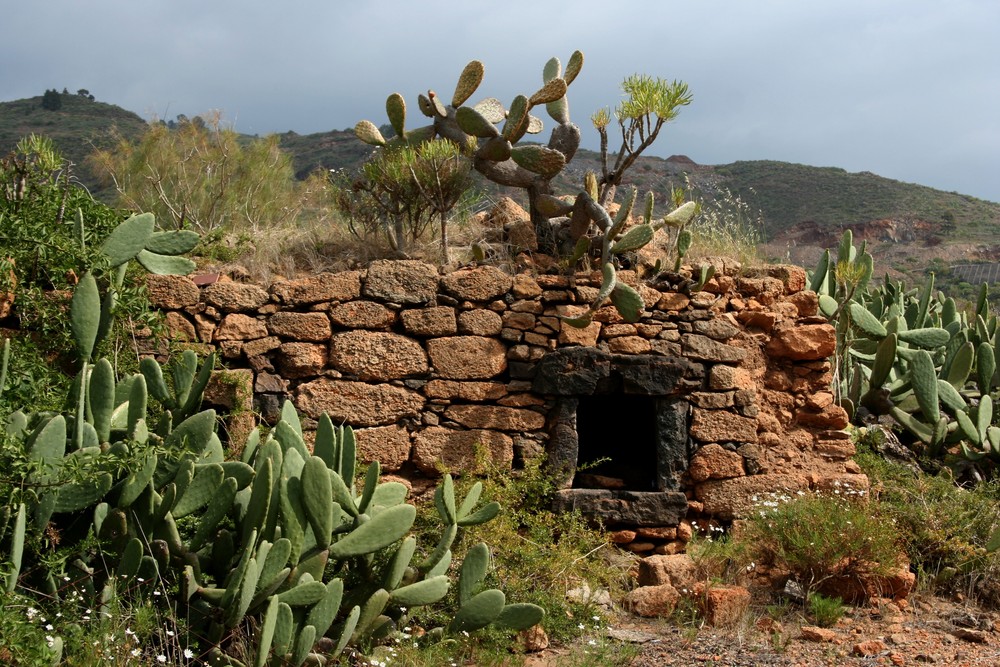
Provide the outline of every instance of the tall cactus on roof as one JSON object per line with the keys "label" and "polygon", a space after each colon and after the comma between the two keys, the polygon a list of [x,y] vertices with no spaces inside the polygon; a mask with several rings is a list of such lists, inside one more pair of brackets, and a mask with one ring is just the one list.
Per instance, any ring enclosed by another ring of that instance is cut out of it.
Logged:
{"label": "tall cactus on roof", "polygon": [[[472,106],[465,105],[481,84],[485,69],[481,62],[474,60],[463,69],[450,102],[446,104],[433,90],[417,98],[421,113],[431,119],[432,124],[411,130],[406,129],[406,105],[401,95],[394,93],[387,98],[386,111],[396,136],[387,141],[372,122],[363,119],[355,128],[356,136],[366,143],[377,146],[393,146],[416,143],[440,136],[468,149],[475,169],[490,180],[501,185],[523,188],[527,191],[532,221],[537,231],[544,232],[549,218],[568,213],[562,205],[553,205],[552,181],[575,155],[580,143],[580,128],[570,121],[566,91],[582,69],[583,53],[575,50],[564,69],[558,58],[551,58],[543,68],[543,85],[530,96],[517,95],[506,109],[497,98],[486,98]],[[547,145],[515,145],[527,134],[538,134],[544,126],[541,119],[530,114],[534,108],[543,105],[555,124]]]}

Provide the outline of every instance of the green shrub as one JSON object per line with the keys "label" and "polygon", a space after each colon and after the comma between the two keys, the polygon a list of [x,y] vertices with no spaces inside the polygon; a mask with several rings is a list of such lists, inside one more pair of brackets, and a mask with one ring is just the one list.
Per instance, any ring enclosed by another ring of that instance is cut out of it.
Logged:
{"label": "green shrub", "polygon": [[809,615],[818,626],[823,627],[832,627],[844,615],[844,607],[843,602],[840,598],[834,597],[829,597],[816,593],[812,593],[808,598],[807,605]]}
{"label": "green shrub", "polygon": [[[99,250],[102,242],[128,215],[97,201],[74,180],[71,167],[57,152],[48,138],[33,135],[22,140],[13,152],[0,160],[0,293],[13,288],[15,295],[14,308],[22,330],[34,332],[39,350],[46,356],[52,355],[56,362],[66,361],[65,351],[73,348],[66,313],[69,292],[88,268],[100,272],[106,264]],[[157,327],[158,317],[150,312],[143,282],[135,269],[119,291],[117,324],[102,352],[121,359],[117,353],[130,339],[126,327]],[[12,267],[16,277],[15,285],[10,285],[9,272]]]}
{"label": "green shrub", "polygon": [[900,555],[899,538],[876,504],[820,495],[804,495],[782,501],[768,501],[776,505],[761,510],[759,515],[751,521],[744,539],[750,544],[755,561],[787,569],[808,594],[831,578],[845,578],[857,581],[873,576],[888,575],[898,564]]}
{"label": "green shrub", "polygon": [[984,602],[994,605],[1000,604],[1000,555],[986,550],[990,539],[1000,526],[1000,481],[982,482],[970,488],[957,486],[949,469],[945,468],[937,475],[930,475],[887,460],[866,446],[866,442],[877,435],[876,429],[863,431],[856,460],[871,480],[873,499],[878,502],[881,513],[900,535],[901,543],[923,582],[942,593],[961,592],[978,597]]}
{"label": "green shrub", "polygon": [[235,130],[224,126],[218,114],[207,118],[181,122],[174,130],[161,123],[152,124],[135,143],[122,138],[113,149],[96,151],[90,158],[95,171],[117,190],[120,204],[134,210],[154,213],[165,227],[173,229],[192,228],[203,234],[219,228],[232,232],[249,230],[253,233],[294,222],[307,202],[308,182],[300,185],[296,180],[290,156],[282,151],[276,135],[243,142]]}

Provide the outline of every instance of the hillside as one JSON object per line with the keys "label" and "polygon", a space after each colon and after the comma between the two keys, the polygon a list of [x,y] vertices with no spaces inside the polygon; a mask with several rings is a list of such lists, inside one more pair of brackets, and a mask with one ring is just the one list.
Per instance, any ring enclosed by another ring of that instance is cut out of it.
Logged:
{"label": "hillside", "polygon": [[[699,165],[685,156],[640,158],[628,174],[629,183],[643,192],[653,190],[659,203],[667,202],[670,189],[690,184],[697,196],[707,198],[732,193],[760,212],[765,225],[766,257],[812,265],[822,248],[833,246],[844,228],[852,228],[857,238],[868,240],[881,255],[883,268],[904,273],[918,273],[935,261],[938,267],[959,263],[1000,261],[1000,204],[881,177],[869,172],[849,173],[842,169],[760,160],[713,166]],[[76,94],[61,95],[62,108],[55,112],[42,108],[42,96],[0,104],[0,154],[11,150],[20,138],[31,133],[47,134],[76,166],[77,176],[94,190],[97,179],[88,171],[84,160],[94,146],[105,146],[115,131],[125,137],[136,137],[146,128],[146,122],[135,113]],[[351,130],[337,130],[305,135],[289,132],[279,136],[281,147],[291,153],[296,174],[300,179],[317,169],[354,169],[372,152],[370,147],[358,141]],[[556,183],[557,191],[570,193],[579,188],[586,170],[599,171],[599,153],[581,149]],[[494,193],[499,189],[484,182],[483,190]]]}
{"label": "hillside", "polygon": [[48,136],[54,143],[63,156],[75,165],[76,174],[84,184],[93,189],[97,180],[85,165],[85,159],[95,147],[109,147],[115,131],[128,138],[138,137],[145,129],[148,124],[138,115],[115,105],[92,100],[85,96],[73,93],[61,94],[61,108],[55,112],[42,108],[42,96],[0,103],[0,154],[7,154],[21,138],[33,133]]}

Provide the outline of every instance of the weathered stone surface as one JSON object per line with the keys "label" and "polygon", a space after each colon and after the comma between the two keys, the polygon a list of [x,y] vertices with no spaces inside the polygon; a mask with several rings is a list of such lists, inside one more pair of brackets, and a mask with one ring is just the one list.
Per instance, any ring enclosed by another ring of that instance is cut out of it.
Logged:
{"label": "weathered stone surface", "polygon": [[524,331],[533,329],[536,325],[536,319],[533,314],[525,312],[516,312],[508,311],[503,314],[502,319],[502,327],[511,328]]}
{"label": "weathered stone surface", "polygon": [[196,284],[189,278],[185,276],[148,274],[146,277],[147,291],[150,303],[153,307],[163,309],[179,309],[197,304],[200,297],[200,291]]}
{"label": "weathered stone surface", "polygon": [[836,639],[837,635],[836,631],[828,628],[824,628],[816,626],[809,626],[803,625],[800,629],[800,636],[802,640],[818,643],[831,643]]}
{"label": "weathered stone surface", "polygon": [[753,475],[723,480],[712,480],[698,484],[695,488],[695,497],[704,504],[704,512],[722,520],[729,520],[749,517],[755,512],[759,504],[774,494],[793,494],[798,491],[805,491],[810,487],[807,477],[802,474],[775,474]]}
{"label": "weathered stone surface", "polygon": [[424,387],[424,394],[429,398],[434,398],[475,402],[480,402],[500,399],[507,395],[507,389],[505,384],[498,382],[472,381],[456,381],[435,379],[428,382]]}
{"label": "weathered stone surface", "polygon": [[828,405],[825,409],[819,412],[813,412],[806,410],[799,411],[796,416],[799,423],[823,429],[837,430],[846,428],[849,423],[849,417],[845,409],[838,405]]}
{"label": "weathered stone surface", "polygon": [[[587,347],[592,347],[596,344],[603,327],[601,322],[593,321],[585,327],[575,327],[560,319],[558,342],[562,345],[577,345]],[[587,308],[580,306],[568,306],[562,305],[557,307],[557,313],[562,317],[577,317],[586,312]]]}
{"label": "weathered stone surface", "polygon": [[757,419],[747,418],[724,410],[709,410],[694,408],[690,429],[690,436],[703,442],[757,442]]}
{"label": "weathered stone surface", "polygon": [[507,225],[514,222],[525,220],[530,220],[530,215],[516,202],[510,197],[505,196],[499,198],[494,206],[488,213],[484,221],[484,225],[491,228],[502,229]]}
{"label": "weathered stone surface", "polygon": [[424,336],[446,336],[455,335],[457,328],[455,309],[451,307],[440,306],[421,309],[411,309],[402,311],[401,318],[404,330],[411,335]]}
{"label": "weathered stone surface", "polygon": [[736,336],[739,332],[739,328],[733,323],[722,318],[714,318],[716,319],[696,321],[692,325],[695,333],[720,341],[726,341]]}
{"label": "weathered stone surface", "polygon": [[368,464],[375,461],[379,461],[382,471],[393,472],[398,470],[409,460],[411,445],[410,435],[406,429],[397,425],[385,426],[359,429],[355,431],[357,443],[358,457],[362,462]]}
{"label": "weathered stone surface", "polygon": [[301,385],[297,392],[296,404],[300,411],[314,419],[326,411],[334,423],[345,423],[354,427],[376,426],[393,424],[404,418],[413,418],[418,416],[424,405],[424,398],[413,390],[386,384],[374,384],[321,378]]}
{"label": "weathered stone surface", "polygon": [[283,376],[291,379],[295,379],[319,375],[326,366],[327,356],[327,346],[308,343],[290,342],[281,345],[277,356],[277,366]]}
{"label": "weathered stone surface", "polygon": [[873,657],[887,651],[888,647],[883,641],[876,639],[859,642],[854,645],[852,651],[854,655],[865,657]]}
{"label": "weathered stone surface", "polygon": [[713,443],[701,447],[692,458],[687,472],[693,481],[700,482],[710,479],[724,479],[738,477],[745,475],[743,464],[743,457],[738,453],[727,450],[717,444]]}
{"label": "weathered stone surface", "polygon": [[237,313],[233,313],[226,316],[221,323],[215,330],[214,335],[216,341],[235,340],[249,340],[266,337],[268,333],[266,325],[261,321],[253,317]]}
{"label": "weathered stone surface", "polygon": [[539,363],[533,386],[535,393],[562,396],[580,396],[593,395],[601,385],[612,386],[620,385],[625,393],[640,394],[654,396],[665,396],[674,394],[687,367],[686,360],[647,355],[613,355],[593,348],[581,347],[570,347],[549,352]]}
{"label": "weathered stone surface", "polygon": [[542,293],[542,289],[533,277],[524,273],[519,273],[513,277],[512,292],[514,296],[520,299],[530,299],[538,296]]}
{"label": "weathered stone surface", "polygon": [[800,292],[805,289],[807,276],[804,268],[798,266],[785,264],[783,265],[769,265],[767,268],[767,276],[778,279],[783,283],[785,293],[790,294]]}
{"label": "weathered stone surface", "polygon": [[175,311],[168,311],[164,318],[164,324],[169,338],[174,341],[192,342],[196,342],[198,338],[195,327],[182,313]]}
{"label": "weathered stone surface", "polygon": [[639,561],[638,582],[640,586],[653,586],[665,584],[669,584],[679,589],[692,587],[697,577],[697,567],[689,554],[683,554],[650,556]]}
{"label": "weathered stone surface", "polygon": [[615,354],[621,354],[636,355],[648,353],[652,347],[650,341],[639,336],[632,335],[613,338],[608,342],[609,351]]}
{"label": "weathered stone surface", "polygon": [[698,360],[728,363],[740,362],[746,357],[747,353],[746,349],[739,348],[719,342],[708,337],[696,334],[687,334],[682,337],[682,346],[685,356]]}
{"label": "weathered stone surface", "polygon": [[577,510],[586,515],[598,517],[608,525],[622,524],[632,526],[655,526],[679,524],[687,510],[687,499],[684,493],[672,491],[654,492],[644,492],[620,490],[578,489],[562,489],[557,491],[553,503],[555,511],[568,511]]}
{"label": "weathered stone surface", "polygon": [[649,526],[647,527],[641,527],[637,529],[637,534],[640,538],[660,540],[676,540],[677,532],[676,526]]}
{"label": "weathered stone surface", "polygon": [[837,460],[848,459],[856,454],[856,447],[852,440],[818,440],[815,445],[815,451],[819,454],[830,459]]}
{"label": "weathered stone surface", "polygon": [[835,399],[834,395],[828,391],[820,391],[806,397],[806,406],[810,409],[816,411],[821,411],[827,408],[834,403]]}
{"label": "weathered stone surface", "polygon": [[268,303],[269,299],[268,293],[260,287],[256,285],[239,283],[230,281],[220,281],[208,286],[203,290],[201,295],[204,301],[224,312],[248,312],[255,311],[262,306]]}
{"label": "weathered stone surface", "polygon": [[325,313],[317,312],[300,313],[296,312],[277,312],[269,317],[267,325],[271,334],[296,341],[311,342],[320,342],[328,340],[331,335],[330,319]]}
{"label": "weathered stone surface", "polygon": [[702,616],[709,625],[717,627],[733,627],[739,623],[749,607],[751,596],[746,588],[738,586],[719,584],[708,585],[704,582],[698,582],[693,589],[693,596],[697,600]]}
{"label": "weathered stone surface", "polygon": [[755,386],[752,375],[747,369],[740,367],[736,367],[719,364],[713,366],[709,373],[709,389],[717,391],[724,391],[736,389],[750,389]]}
{"label": "weathered stone surface", "polygon": [[358,330],[335,334],[331,339],[330,348],[330,363],[334,368],[363,380],[382,381],[426,374],[428,370],[427,356],[422,347],[417,341],[399,334]]}
{"label": "weathered stone surface", "polygon": [[779,318],[775,312],[759,310],[761,311],[742,310],[737,314],[737,318],[746,328],[755,328],[767,332],[772,331]]}
{"label": "weathered stone surface", "polygon": [[249,411],[252,405],[254,374],[250,369],[240,369],[226,370],[213,370],[204,393],[204,400],[211,405],[219,406],[231,411]]}
{"label": "weathered stone surface", "polygon": [[254,391],[258,393],[284,393],[288,388],[288,381],[280,376],[271,373],[263,372],[258,372],[256,378],[254,385]]}
{"label": "weathered stone surface", "polygon": [[335,273],[323,272],[303,279],[277,282],[271,286],[270,291],[276,301],[291,306],[297,306],[323,302],[340,301],[346,301],[358,298],[361,292],[361,274],[357,271],[348,271]]}
{"label": "weathered stone surface", "polygon": [[445,412],[445,417],[459,423],[468,428],[479,429],[492,429],[506,431],[528,431],[540,429],[545,425],[545,416],[531,410],[488,405],[451,405]]}
{"label": "weathered stone surface", "polygon": [[720,410],[733,407],[733,394],[736,392],[728,391],[724,392],[708,391],[697,391],[688,395],[688,399],[693,406],[713,410]]}
{"label": "weathered stone surface", "polygon": [[803,291],[789,296],[787,301],[794,305],[797,311],[799,317],[808,317],[815,316],[818,312],[818,296],[815,292],[809,291]]}
{"label": "weathered stone surface", "polygon": [[768,354],[774,357],[786,358],[795,361],[808,361],[825,359],[834,353],[836,346],[836,335],[834,327],[828,324],[811,324],[799,325],[787,324],[778,327],[766,348]]}
{"label": "weathered stone surface", "polygon": [[413,463],[423,472],[436,475],[445,470],[474,473],[478,471],[477,460],[477,450],[483,447],[491,463],[509,468],[513,460],[513,440],[505,434],[487,430],[457,430],[440,427],[430,427],[416,434],[413,439]]}
{"label": "weathered stone surface", "polygon": [[458,316],[458,333],[467,335],[484,336],[495,336],[501,333],[503,326],[501,316],[497,313],[490,310],[482,309],[475,309],[461,312]]}
{"label": "weathered stone surface", "polygon": [[217,324],[215,320],[197,312],[194,316],[194,323],[197,334],[198,340],[207,343],[212,342]]}
{"label": "weathered stone surface", "polygon": [[243,351],[248,358],[264,354],[281,346],[281,340],[275,336],[268,336],[266,337],[244,342]]}
{"label": "weathered stone surface", "polygon": [[635,614],[645,617],[666,617],[671,615],[680,599],[680,593],[670,583],[653,586],[642,586],[631,591],[625,597],[623,602],[626,609]]}
{"label": "weathered stone surface", "polygon": [[330,310],[330,318],[335,325],[350,329],[368,329],[372,330],[387,329],[393,325],[397,316],[396,312],[380,304],[369,301],[354,301],[335,305]]}
{"label": "weathered stone surface", "polygon": [[675,292],[671,292],[662,294],[655,307],[657,310],[668,311],[680,311],[685,309],[690,303],[690,298],[683,294]]}
{"label": "weathered stone surface", "polygon": [[364,283],[363,294],[369,297],[400,304],[423,304],[431,302],[435,297],[438,289],[439,279],[437,268],[432,265],[416,260],[376,260],[369,265],[366,279]]}
{"label": "weathered stone surface", "polygon": [[494,266],[484,265],[471,268],[458,270],[448,274],[441,279],[441,285],[444,291],[461,300],[476,301],[488,301],[499,297],[509,291],[512,285],[512,279],[509,274]]}
{"label": "weathered stone surface", "polygon": [[504,371],[507,365],[506,348],[502,342],[496,339],[473,336],[454,336],[454,337],[431,339],[426,343],[431,362],[438,376],[445,379],[485,379],[494,377]]}
{"label": "weathered stone surface", "polygon": [[506,241],[511,247],[514,252],[519,252],[526,251],[533,252],[538,250],[538,241],[536,232],[534,226],[530,221],[522,220],[510,223],[504,227],[506,237]]}
{"label": "weathered stone surface", "polygon": [[625,529],[607,532],[607,534],[612,543],[617,544],[626,544],[636,540],[637,533],[635,530]]}

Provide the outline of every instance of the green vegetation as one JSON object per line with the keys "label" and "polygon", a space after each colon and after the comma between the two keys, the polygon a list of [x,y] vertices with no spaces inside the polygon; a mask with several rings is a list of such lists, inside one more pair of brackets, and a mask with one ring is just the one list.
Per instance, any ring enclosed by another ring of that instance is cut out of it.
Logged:
{"label": "green vegetation", "polygon": [[364,163],[356,180],[339,177],[334,195],[337,208],[344,217],[352,234],[364,243],[384,237],[396,254],[406,258],[437,216],[440,230],[440,261],[447,265],[449,257],[448,217],[473,185],[470,174],[471,164],[463,157],[459,148],[448,140],[436,139],[421,143],[415,147],[404,145],[388,147],[379,151]]}
{"label": "green vegetation", "polygon": [[954,476],[946,469],[935,475],[919,472],[909,466],[891,462],[879,454],[885,439],[894,437],[881,428],[862,428],[857,431],[860,449],[855,459],[870,478],[872,502],[877,504],[884,519],[883,528],[898,533],[912,568],[918,575],[918,584],[933,592],[944,593],[962,593],[991,606],[1000,605],[1000,556],[990,541],[1000,527],[1000,487],[995,480],[966,488],[956,484]]}
{"label": "green vegetation", "polygon": [[773,507],[763,507],[741,540],[745,539],[754,562],[786,570],[804,588],[806,599],[830,580],[837,579],[859,582],[875,577],[888,575],[896,566],[900,553],[897,536],[884,528],[884,519],[879,516],[876,508],[848,497],[850,489],[838,490],[838,495],[807,494],[800,497],[778,497],[771,499]]}
{"label": "green vegetation", "polygon": [[835,391],[840,402],[853,418],[888,415],[907,431],[907,444],[931,470],[945,464],[962,480],[978,481],[995,476],[1000,457],[1000,429],[994,423],[994,401],[1000,389],[1000,375],[997,371],[1000,322],[989,306],[987,285],[983,285],[973,311],[961,312],[954,299],[934,290],[934,274],[930,275],[921,289],[909,291],[902,283],[885,279],[883,284],[872,288],[873,260],[864,243],[857,249],[848,229],[835,253],[826,251],[810,279],[810,288],[819,293],[819,308],[837,329]]}
{"label": "green vegetation", "polygon": [[90,159],[95,168],[119,194],[119,204],[130,209],[153,213],[166,229],[194,229],[201,234],[222,230],[234,233],[246,230],[252,233],[293,223],[305,205],[309,184],[296,183],[288,155],[279,150],[276,136],[243,142],[235,131],[223,127],[217,115],[206,122],[183,121],[173,130],[162,124],[152,124],[136,142],[122,137],[113,149],[96,151]]}
{"label": "green vegetation", "polygon": [[[14,293],[15,314],[21,326],[45,342],[44,352],[50,362],[62,363],[68,360],[66,350],[72,349],[68,320],[63,315],[69,292],[91,266],[99,273],[110,269],[100,250],[102,243],[127,215],[95,200],[86,191],[74,184],[72,168],[59,154],[48,139],[33,135],[21,141],[13,152],[0,160],[0,292]],[[131,338],[131,326],[156,326],[156,318],[149,310],[143,287],[130,280],[122,280],[117,299],[118,325],[112,331],[102,352],[123,349]]]}

